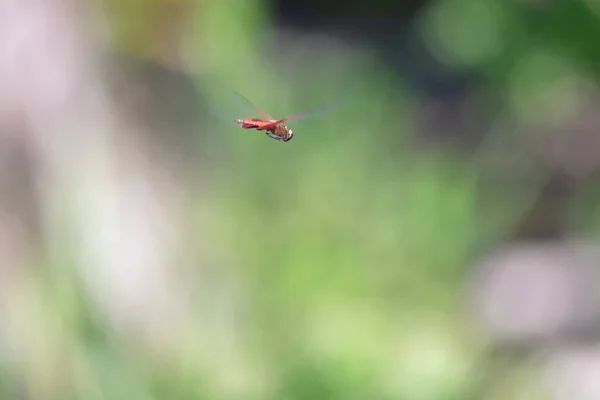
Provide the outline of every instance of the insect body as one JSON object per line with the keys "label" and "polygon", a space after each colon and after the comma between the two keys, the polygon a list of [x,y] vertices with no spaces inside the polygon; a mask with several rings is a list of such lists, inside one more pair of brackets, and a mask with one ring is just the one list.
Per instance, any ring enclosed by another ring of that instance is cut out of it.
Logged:
{"label": "insect body", "polygon": [[280,119],[276,119],[267,113],[255,106],[248,100],[240,94],[235,93],[252,107],[258,114],[262,115],[265,119],[253,117],[254,118],[235,119],[235,122],[240,125],[244,129],[255,129],[259,131],[264,131],[269,137],[279,141],[288,142],[293,138],[294,132],[285,124],[289,121],[308,116],[321,111],[317,111],[290,115]]}
{"label": "insect body", "polygon": [[286,119],[276,120],[271,117],[267,120],[257,118],[245,119],[236,119],[235,122],[241,125],[242,129],[255,129],[259,131],[266,131],[267,136],[280,141],[287,142],[293,138],[293,131],[285,123]]}

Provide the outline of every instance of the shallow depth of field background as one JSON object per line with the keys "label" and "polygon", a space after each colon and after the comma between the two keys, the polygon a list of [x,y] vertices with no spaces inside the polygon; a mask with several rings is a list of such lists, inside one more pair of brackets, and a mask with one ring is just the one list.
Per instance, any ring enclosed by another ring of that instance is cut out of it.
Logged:
{"label": "shallow depth of field background", "polygon": [[[0,0],[0,399],[417,400],[476,399],[600,399],[600,186],[597,179],[600,165],[600,6],[596,1],[472,0],[390,1],[228,0],[74,1]],[[233,90],[242,93],[258,106],[279,117],[332,104],[338,108],[291,124],[296,136],[290,143],[277,142],[256,131],[243,131],[228,119],[247,116],[242,103],[230,102]]]}

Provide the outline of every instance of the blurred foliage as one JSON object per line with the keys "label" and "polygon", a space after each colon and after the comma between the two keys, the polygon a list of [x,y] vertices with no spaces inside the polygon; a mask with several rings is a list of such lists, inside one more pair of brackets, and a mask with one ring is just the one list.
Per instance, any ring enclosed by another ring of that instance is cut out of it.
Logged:
{"label": "blurred foliage", "polygon": [[[211,180],[201,185],[190,245],[199,246],[226,279],[236,282],[235,314],[244,315],[236,325],[222,327],[229,336],[204,331],[201,293],[193,300],[198,311],[197,332],[168,357],[157,356],[111,332],[89,313],[84,296],[69,289],[79,285],[67,266],[57,274],[62,278],[34,277],[26,293],[35,293],[21,317],[45,320],[44,349],[66,354],[60,370],[44,370],[44,360],[33,356],[23,378],[32,384],[31,398],[47,398],[44,393],[61,394],[59,398],[114,399],[408,399],[463,399],[476,390],[487,365],[486,339],[472,324],[464,309],[463,285],[473,258],[504,237],[530,205],[543,182],[541,174],[532,181],[506,180],[499,185],[486,183],[492,172],[475,163],[468,150],[417,146],[417,106],[406,83],[372,54],[351,45],[276,31],[266,0],[165,1],[110,1],[105,9],[115,48],[134,57],[165,61],[159,48],[182,46],[198,92],[211,104],[226,90],[237,90],[274,115],[285,115],[344,100],[351,101],[337,111],[294,123],[295,139],[286,145],[266,138],[263,134],[230,126],[199,106],[198,140],[208,140],[219,159]],[[495,0],[431,1],[414,26],[433,57],[451,70],[475,72],[500,99],[507,118],[534,125],[550,115],[555,119],[577,105],[579,76],[594,78],[598,67],[598,9],[594,2],[499,2]],[[500,399],[539,398],[539,393],[516,378],[489,384]],[[19,382],[5,365],[0,366],[1,398],[18,398],[10,382]],[[598,190],[587,190],[578,201],[597,215]],[[502,125],[491,130],[492,135],[510,135]],[[184,25],[182,37],[169,27]],[[515,146],[524,145],[517,134]]]}

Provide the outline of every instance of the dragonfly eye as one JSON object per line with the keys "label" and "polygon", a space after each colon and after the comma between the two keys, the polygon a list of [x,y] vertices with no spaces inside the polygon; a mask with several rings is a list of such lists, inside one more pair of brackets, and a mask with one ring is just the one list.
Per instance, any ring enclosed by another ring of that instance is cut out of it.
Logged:
{"label": "dragonfly eye", "polygon": [[287,134],[285,138],[284,139],[285,143],[286,142],[292,139],[293,135],[293,131],[290,129],[288,129],[287,132]]}

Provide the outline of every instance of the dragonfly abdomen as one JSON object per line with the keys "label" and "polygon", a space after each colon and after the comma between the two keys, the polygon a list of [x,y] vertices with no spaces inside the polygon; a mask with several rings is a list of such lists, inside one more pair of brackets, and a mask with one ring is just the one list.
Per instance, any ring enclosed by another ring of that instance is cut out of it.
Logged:
{"label": "dragonfly abdomen", "polygon": [[268,121],[257,119],[236,119],[235,122],[241,125],[242,128],[247,129],[251,129],[264,130],[266,126],[271,125],[273,121]]}

